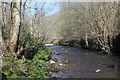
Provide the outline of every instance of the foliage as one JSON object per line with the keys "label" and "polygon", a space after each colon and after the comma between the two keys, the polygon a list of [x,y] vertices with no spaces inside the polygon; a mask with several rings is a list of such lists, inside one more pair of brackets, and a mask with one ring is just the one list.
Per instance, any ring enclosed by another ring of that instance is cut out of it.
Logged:
{"label": "foliage", "polygon": [[25,60],[21,59],[15,59],[14,57],[14,53],[13,53],[9,51],[7,51],[6,56],[7,57],[3,58],[2,70],[3,72],[7,77],[8,78],[46,78],[47,76],[46,77],[47,72],[45,68],[46,63],[45,60],[48,59],[48,55],[45,50],[39,50],[34,56],[34,58],[32,60],[26,59]]}
{"label": "foliage", "polygon": [[[44,46],[44,43],[38,41],[34,36],[29,34],[30,33],[26,33],[22,31],[21,31],[19,43],[19,48],[21,48],[21,46],[24,50],[21,56],[23,56],[24,54],[25,58],[29,59],[33,59],[33,57],[37,52],[38,54],[38,51],[42,51],[42,52],[45,53],[45,52],[43,52],[45,50],[46,52],[47,50],[46,54],[47,52],[48,54],[49,50],[48,48]],[[40,50],[40,49],[41,49],[42,50]]]}
{"label": "foliage", "polygon": [[[46,59],[47,61],[49,57],[50,48],[45,47],[43,43],[41,43],[34,38],[35,37],[28,35],[30,34],[26,35],[25,34],[25,33],[23,34],[26,36],[21,35],[20,34],[20,38],[19,47],[23,47],[24,49],[24,51],[18,56],[22,56],[21,57],[16,58],[15,55],[15,53],[8,51],[6,53],[5,57],[3,58],[3,62],[2,69],[3,73],[8,77],[6,78],[46,78],[47,72],[45,68],[46,63]],[[25,56],[24,60],[22,57],[23,56]]]}

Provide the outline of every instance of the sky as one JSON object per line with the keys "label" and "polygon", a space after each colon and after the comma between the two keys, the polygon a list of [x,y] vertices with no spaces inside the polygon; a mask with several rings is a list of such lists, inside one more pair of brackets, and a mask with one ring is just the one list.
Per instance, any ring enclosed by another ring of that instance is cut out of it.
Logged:
{"label": "sky", "polygon": [[50,7],[49,3],[50,4],[53,4],[54,5],[53,10],[48,13],[47,15],[51,15],[59,11],[60,9],[60,7],[58,3],[56,2],[57,3],[53,2],[48,3],[46,4],[46,8]]}
{"label": "sky", "polygon": [[[27,1],[31,2],[32,1],[41,2],[39,1],[44,2],[46,1],[47,2],[69,2],[67,1],[72,2],[119,2],[120,0],[28,0]],[[21,0],[0,0],[1,2],[5,1],[3,2],[10,2],[15,1],[19,2]],[[26,0],[22,0],[22,1],[26,1]]]}
{"label": "sky", "polygon": [[[59,11],[60,9],[59,3],[57,2],[46,2],[44,6],[44,10],[46,11],[50,11],[45,15],[47,16],[51,15]],[[30,7],[35,8],[35,4],[36,5],[38,9],[41,9],[41,5],[43,5],[43,2],[37,2],[37,5],[36,4],[36,2],[30,2],[32,3],[27,2],[27,4],[28,6],[30,3]],[[35,12],[35,10],[33,9],[29,9],[31,10],[27,10],[27,13],[31,13],[27,15],[29,15],[29,16],[34,14]],[[28,8],[27,7],[27,9],[28,9]],[[52,9],[52,10],[51,11],[51,9]]]}
{"label": "sky", "polygon": [[[58,1],[60,1],[60,0],[30,0],[30,1],[28,1],[28,3],[31,2],[31,6],[34,7],[35,3],[38,3],[38,7],[37,8],[39,8],[41,4],[41,3],[46,2],[45,7],[44,7],[44,10],[47,10],[48,8],[53,8],[52,11],[50,11],[48,14],[45,15],[48,16],[51,15],[57,12],[60,10],[59,2]],[[86,1],[93,1],[94,2],[94,1],[98,1],[99,2],[99,1],[114,1],[114,0],[69,0],[69,1],[74,1],[75,2],[76,1],[76,2],[86,2]],[[31,12],[29,13],[34,14],[35,13],[35,10],[34,9],[31,9]],[[61,1],[64,1],[65,2],[66,0],[61,0]],[[115,0],[115,1],[118,1],[118,0]],[[53,7],[53,6],[55,6]],[[68,0],[67,0],[68,1]],[[37,2],[38,1],[38,2]]]}

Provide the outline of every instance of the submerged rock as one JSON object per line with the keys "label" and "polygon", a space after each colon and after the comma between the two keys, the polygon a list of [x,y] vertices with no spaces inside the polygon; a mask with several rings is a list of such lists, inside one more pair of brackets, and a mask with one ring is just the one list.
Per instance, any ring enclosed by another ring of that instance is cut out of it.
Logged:
{"label": "submerged rock", "polygon": [[73,74],[70,74],[70,77],[73,77]]}
{"label": "submerged rock", "polygon": [[58,55],[62,54],[61,53],[60,54],[57,50],[54,54]]}
{"label": "submerged rock", "polygon": [[117,66],[113,65],[109,65],[106,67],[111,68],[115,68]]}

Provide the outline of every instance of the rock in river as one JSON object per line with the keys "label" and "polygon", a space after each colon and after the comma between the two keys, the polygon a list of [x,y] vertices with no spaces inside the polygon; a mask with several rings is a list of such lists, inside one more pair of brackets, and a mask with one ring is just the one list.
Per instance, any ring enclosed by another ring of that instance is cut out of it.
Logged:
{"label": "rock in river", "polygon": [[49,61],[50,64],[54,64],[56,62],[52,60]]}
{"label": "rock in river", "polygon": [[60,63],[59,66],[63,66],[65,64]]}
{"label": "rock in river", "polygon": [[106,67],[111,68],[115,68],[117,66],[113,65],[109,65]]}
{"label": "rock in river", "polygon": [[62,54],[61,53],[60,54],[57,50],[54,54],[58,55]]}
{"label": "rock in river", "polygon": [[102,70],[98,69],[94,72],[98,73],[101,72],[101,71]]}

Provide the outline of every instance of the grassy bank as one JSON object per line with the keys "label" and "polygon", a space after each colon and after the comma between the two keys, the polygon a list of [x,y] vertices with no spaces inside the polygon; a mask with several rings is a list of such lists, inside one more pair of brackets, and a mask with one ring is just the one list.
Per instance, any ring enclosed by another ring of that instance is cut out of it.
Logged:
{"label": "grassy bank", "polygon": [[16,56],[17,53],[14,53],[8,50],[7,50],[5,55],[3,59],[2,60],[2,73],[3,78],[46,78],[48,77],[47,74],[48,73],[45,67],[46,65],[46,63],[49,58],[51,49],[47,47],[45,47],[44,43],[42,43],[38,41],[32,36],[25,36],[27,37],[23,36],[25,37],[22,36],[20,39],[19,46],[22,47],[23,47],[23,51],[18,55]]}
{"label": "grassy bank", "polygon": [[34,58],[30,60],[31,59],[20,59],[14,58],[14,53],[10,52],[7,52],[7,54],[5,58],[3,58],[2,70],[2,74],[3,73],[5,74],[7,78],[46,78],[47,72],[45,68],[46,62],[45,60],[47,60],[49,55],[47,53],[45,50],[39,50],[34,56]]}

